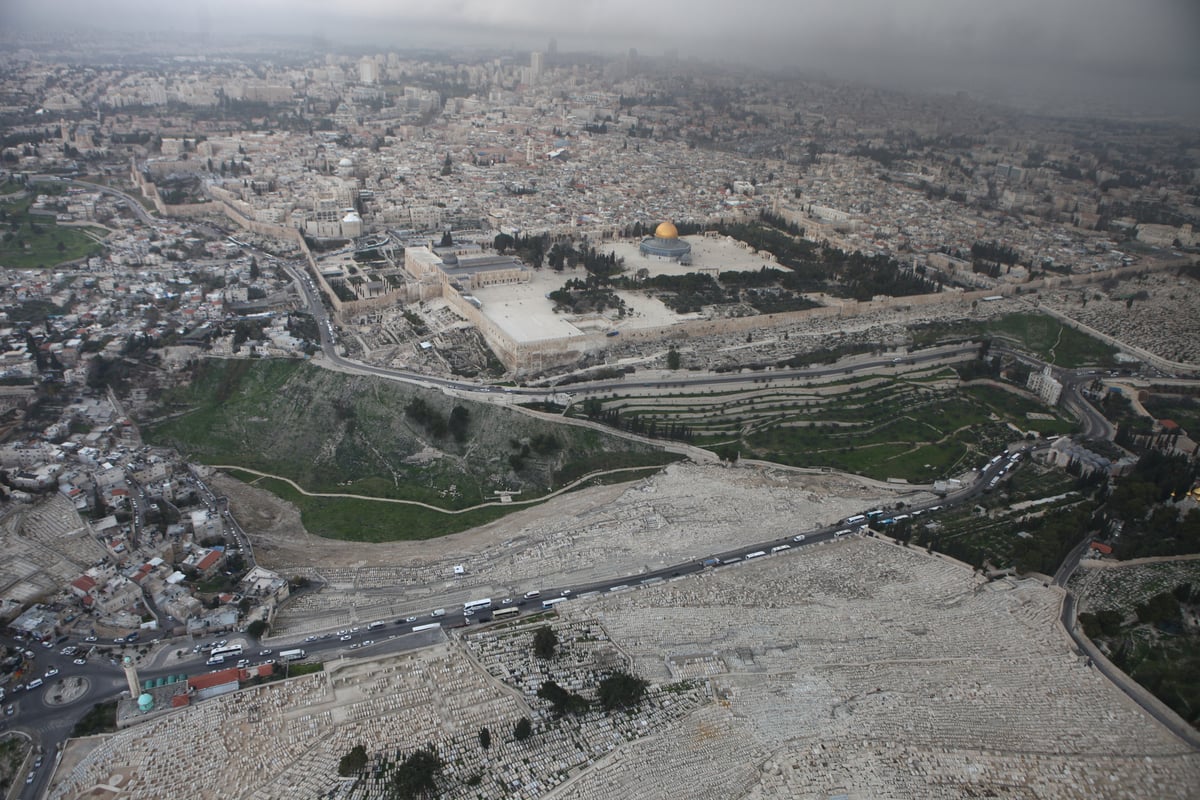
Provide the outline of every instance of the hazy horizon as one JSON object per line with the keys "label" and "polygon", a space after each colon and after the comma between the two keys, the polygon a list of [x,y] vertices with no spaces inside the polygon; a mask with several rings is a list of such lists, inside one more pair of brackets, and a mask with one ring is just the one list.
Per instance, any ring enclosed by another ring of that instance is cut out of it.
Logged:
{"label": "hazy horizon", "polygon": [[145,0],[112,0],[106,3],[59,0],[38,4],[20,0],[0,11],[0,20],[8,30],[62,27],[62,22],[118,30],[197,32],[217,40],[224,34],[270,34],[314,37],[332,46],[449,49],[455,46],[542,49],[555,37],[561,51],[621,52],[633,47],[652,57],[668,52],[759,67],[819,72],[830,77],[916,90],[969,91],[1027,107],[1096,101],[1110,107],[1195,121],[1200,118],[1200,6],[1190,0],[1151,0],[1135,5],[1106,0],[1013,0],[1003,5],[970,0],[911,0],[900,7],[885,0],[812,0],[796,4],[754,0],[733,3],[710,0],[669,0],[651,5],[622,0],[565,3],[546,0],[454,0],[436,5],[404,0],[350,0],[337,4],[307,0],[199,0],[183,9]]}

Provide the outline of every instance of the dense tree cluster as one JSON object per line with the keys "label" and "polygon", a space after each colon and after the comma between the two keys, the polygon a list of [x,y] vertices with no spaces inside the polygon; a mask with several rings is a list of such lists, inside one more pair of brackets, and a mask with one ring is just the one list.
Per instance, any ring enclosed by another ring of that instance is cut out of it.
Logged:
{"label": "dense tree cluster", "polygon": [[645,680],[637,676],[621,671],[615,671],[601,681],[598,688],[598,698],[602,708],[607,712],[629,709],[640,703],[645,694],[648,684]]}
{"label": "dense tree cluster", "polygon": [[399,764],[395,767],[387,788],[387,800],[414,800],[435,797],[438,791],[438,784],[444,764],[431,745],[410,754]]}
{"label": "dense tree cluster", "polygon": [[560,716],[565,713],[577,714],[586,712],[590,708],[590,704],[586,698],[576,693],[570,692],[551,680],[546,680],[536,693],[538,697],[551,703],[552,709],[556,715]]}
{"label": "dense tree cluster", "polygon": [[1200,552],[1200,510],[1192,509],[1183,515],[1174,503],[1175,498],[1183,496],[1200,476],[1200,466],[1183,455],[1170,455],[1151,449],[1143,454],[1133,469],[1114,486],[1106,499],[1102,517],[1107,530],[1121,530],[1114,544],[1115,555],[1122,559],[1159,555],[1173,555]]}
{"label": "dense tree cluster", "polygon": [[646,420],[637,414],[622,416],[618,408],[604,409],[600,400],[596,398],[588,398],[583,405],[584,414],[590,419],[601,422],[614,428],[653,438],[662,438],[689,442],[695,434],[690,426],[676,422],[660,423],[655,419]]}
{"label": "dense tree cluster", "polygon": [[340,777],[350,777],[358,774],[367,765],[368,757],[365,748],[362,744],[357,744],[340,759],[337,770]]}
{"label": "dense tree cluster", "polygon": [[445,437],[449,430],[448,422],[444,416],[419,397],[415,397],[405,406],[405,416],[424,427],[435,439],[441,439]]}
{"label": "dense tree cluster", "polygon": [[555,655],[558,644],[558,638],[550,625],[543,625],[537,629],[534,635],[533,646],[534,652],[537,657],[543,659],[552,659]]}

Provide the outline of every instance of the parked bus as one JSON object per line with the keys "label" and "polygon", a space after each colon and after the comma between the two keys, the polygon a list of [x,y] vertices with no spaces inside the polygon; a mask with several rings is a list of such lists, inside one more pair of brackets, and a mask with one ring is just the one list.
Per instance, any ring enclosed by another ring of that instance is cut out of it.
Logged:
{"label": "parked bus", "polygon": [[484,599],[469,601],[464,604],[464,614],[472,614],[477,611],[490,609],[492,605],[492,601],[489,597]]}
{"label": "parked bus", "polygon": [[214,648],[210,654],[211,658],[226,658],[232,656],[241,656],[244,648],[240,645],[229,645],[222,647]]}
{"label": "parked bus", "polygon": [[845,525],[853,525],[861,523],[866,521],[866,516],[862,514],[858,514],[845,519]]}
{"label": "parked bus", "polygon": [[303,659],[307,656],[305,650],[301,649],[292,649],[279,652],[279,659],[284,662],[294,661]]}
{"label": "parked bus", "polygon": [[494,620],[518,615],[519,611],[519,608],[515,606],[510,606],[496,610],[493,615]]}
{"label": "parked bus", "polygon": [[553,598],[547,599],[542,602],[542,606],[544,609],[548,609],[552,608],[556,605],[568,599],[564,597]]}

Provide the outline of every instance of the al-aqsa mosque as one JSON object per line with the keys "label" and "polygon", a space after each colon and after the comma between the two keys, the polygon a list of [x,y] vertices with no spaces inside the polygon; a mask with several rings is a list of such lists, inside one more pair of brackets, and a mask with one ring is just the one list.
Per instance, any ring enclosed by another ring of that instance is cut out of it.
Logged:
{"label": "al-aqsa mosque", "polygon": [[679,262],[686,265],[691,263],[691,245],[681,239],[675,225],[667,221],[658,225],[653,236],[644,238],[640,243],[639,252],[644,256]]}

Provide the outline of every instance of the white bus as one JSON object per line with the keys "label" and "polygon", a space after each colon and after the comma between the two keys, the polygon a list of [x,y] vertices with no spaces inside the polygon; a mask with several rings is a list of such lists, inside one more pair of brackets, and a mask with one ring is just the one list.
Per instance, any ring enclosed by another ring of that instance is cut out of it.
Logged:
{"label": "white bus", "polygon": [[493,619],[499,619],[518,615],[519,611],[519,608],[515,606],[509,606],[496,610],[493,614]]}
{"label": "white bus", "polygon": [[553,598],[547,599],[542,602],[542,606],[544,609],[548,609],[552,608],[559,603],[563,602],[568,598],[562,597]]}
{"label": "white bus", "polygon": [[279,654],[279,660],[286,662],[300,660],[306,658],[306,652],[302,649],[283,650]]}
{"label": "white bus", "polygon": [[231,656],[241,656],[244,648],[240,645],[229,645],[222,647],[214,648],[209,655],[214,659],[219,658],[223,659]]}
{"label": "white bus", "polygon": [[848,525],[854,525],[865,521],[867,516],[860,514],[846,518],[844,522]]}
{"label": "white bus", "polygon": [[745,558],[748,559],[747,560],[765,556],[767,552],[759,550],[761,551],[756,551],[746,554]]}
{"label": "white bus", "polygon": [[484,599],[475,600],[464,603],[464,613],[473,613],[480,610],[490,609],[492,605],[492,600],[489,598],[482,598]]}
{"label": "white bus", "polygon": [[429,630],[440,629],[441,625],[440,623],[429,623],[427,624],[419,625],[412,627],[412,632],[415,633]]}

